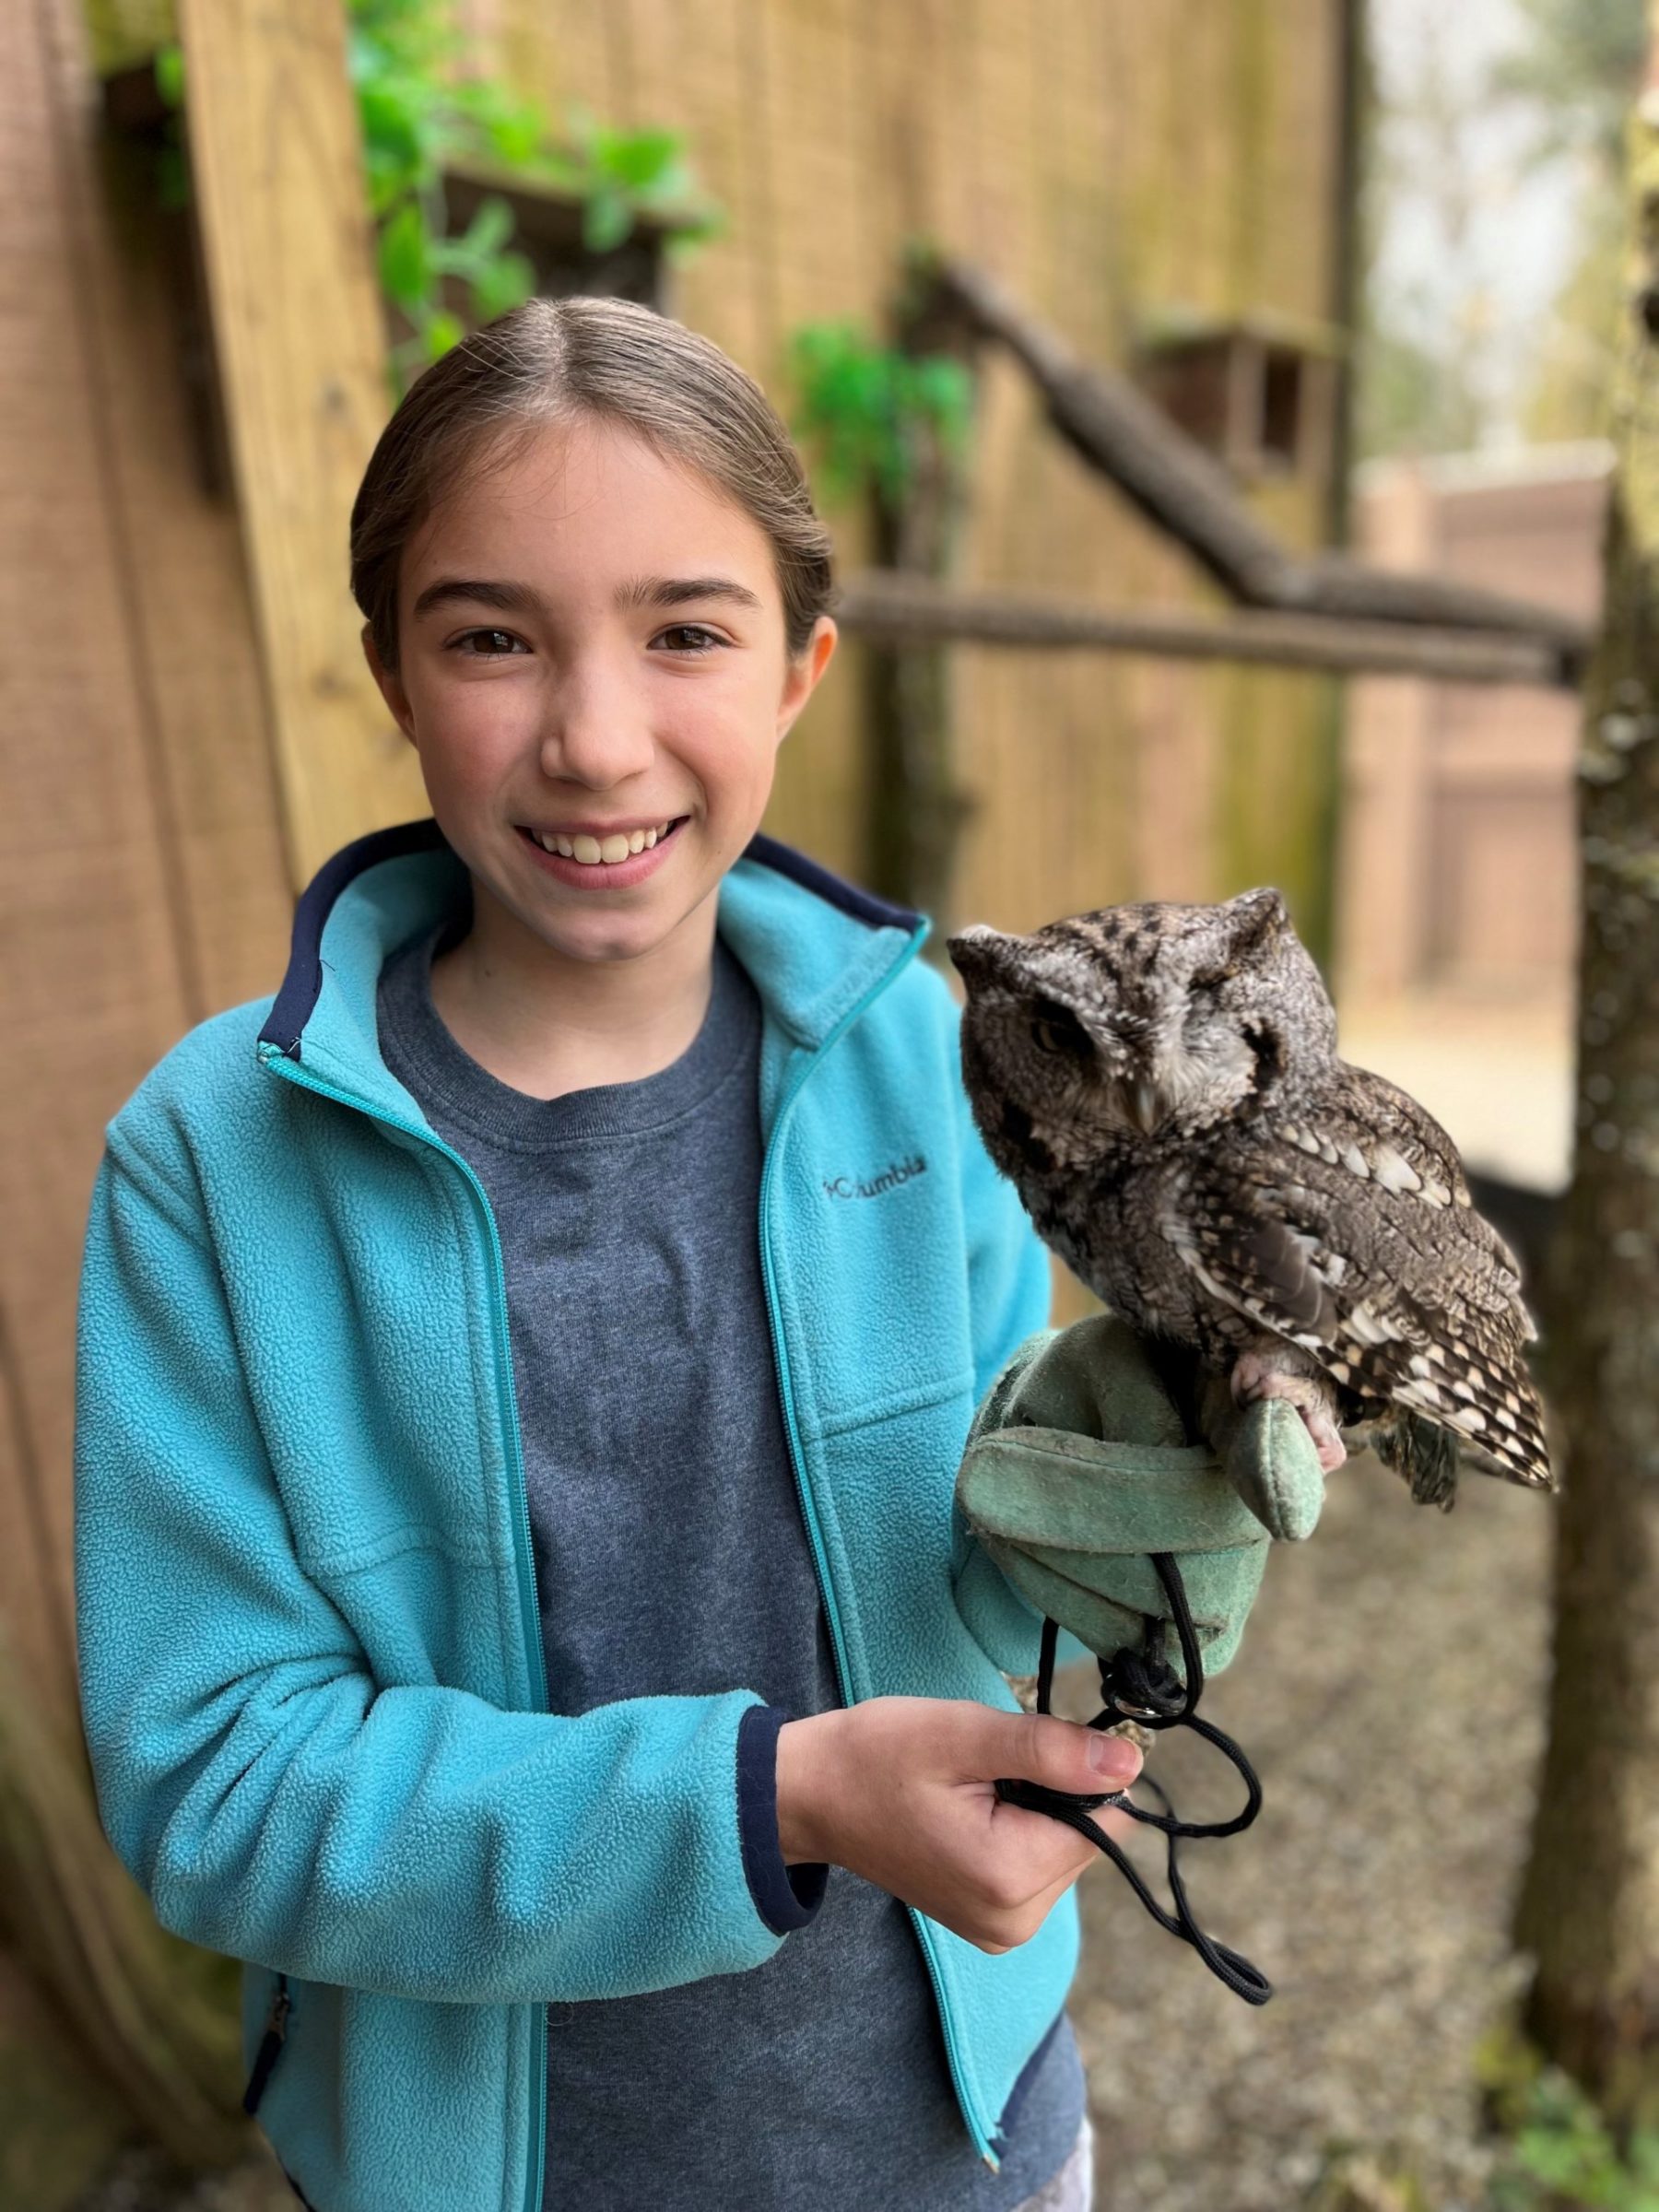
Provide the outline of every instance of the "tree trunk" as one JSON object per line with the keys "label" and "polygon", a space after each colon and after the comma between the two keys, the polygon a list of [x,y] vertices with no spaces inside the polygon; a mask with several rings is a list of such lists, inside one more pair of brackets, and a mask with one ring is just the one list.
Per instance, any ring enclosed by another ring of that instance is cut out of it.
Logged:
{"label": "tree trunk", "polygon": [[1575,1163],[1546,1294],[1547,1371],[1566,1462],[1555,1566],[1555,1669],[1542,1792],[1518,1915],[1517,1937],[1535,1961],[1526,2026],[1545,2053],[1582,2080],[1619,2124],[1659,2118],[1659,0],[1649,0],[1650,55],[1646,86],[1630,126],[1628,312],[1615,394],[1616,462],[1606,546],[1606,603],[1602,638],[1588,676],[1581,759],[1582,926]]}
{"label": "tree trunk", "polygon": [[[958,781],[954,733],[952,656],[947,644],[932,641],[868,645],[864,654],[867,870],[872,888],[928,913],[939,924],[934,949],[938,952],[949,924],[956,847],[969,805]],[[889,570],[937,580],[948,573],[960,501],[956,468],[935,438],[917,436],[911,480],[900,501],[874,499],[873,533],[880,560]]]}
{"label": "tree trunk", "polygon": [[[865,865],[872,889],[932,915],[937,925],[928,950],[943,959],[959,833],[972,807],[958,774],[954,702],[956,657],[943,638],[872,639],[864,651]],[[876,559],[885,571],[942,583],[956,567],[969,500],[969,462],[935,424],[918,418],[905,426],[908,464],[903,486],[872,488],[871,537]],[[931,276],[912,270],[895,305],[893,318],[898,344],[913,355],[953,354],[971,371],[976,348],[954,312],[940,313]]]}

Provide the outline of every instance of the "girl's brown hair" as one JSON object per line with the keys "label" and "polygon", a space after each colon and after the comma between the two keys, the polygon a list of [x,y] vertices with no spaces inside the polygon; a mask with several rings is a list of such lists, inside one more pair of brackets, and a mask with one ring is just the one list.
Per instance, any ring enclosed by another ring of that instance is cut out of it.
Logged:
{"label": "girl's brown hair", "polygon": [[590,417],[625,426],[665,456],[697,469],[751,516],[771,541],[783,603],[787,648],[792,657],[802,652],[833,595],[831,535],[815,512],[801,457],[758,383],[710,340],[643,306],[612,298],[577,296],[557,300],[536,297],[469,335],[421,374],[402,400],[376,443],[353,505],[350,528],[350,583],[383,667],[398,667],[397,598],[401,557],[406,543],[469,467],[503,460],[546,424]]}

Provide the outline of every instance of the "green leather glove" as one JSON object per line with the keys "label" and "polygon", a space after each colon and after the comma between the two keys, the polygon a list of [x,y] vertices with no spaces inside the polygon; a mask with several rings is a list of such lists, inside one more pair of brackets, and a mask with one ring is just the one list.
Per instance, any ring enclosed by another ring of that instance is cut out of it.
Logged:
{"label": "green leather glove", "polygon": [[[1029,1338],[1004,1370],[975,1419],[957,1481],[957,1500],[971,1530],[1010,1583],[1029,1603],[1102,1657],[1142,1642],[1147,1618],[1170,1618],[1170,1606],[1148,1554],[1172,1554],[1180,1568],[1206,1675],[1226,1666],[1236,1653],[1272,1539],[1301,1540],[1312,1532],[1324,1500],[1324,1477],[1313,1445],[1295,1410],[1282,1400],[1263,1401],[1237,1415],[1223,1385],[1183,1359],[1150,1355],[1147,1343],[1118,1317],[1104,1314]],[[1188,1442],[1189,1434],[1218,1437],[1220,1444]],[[1173,1635],[1166,1655],[1179,1665]]]}

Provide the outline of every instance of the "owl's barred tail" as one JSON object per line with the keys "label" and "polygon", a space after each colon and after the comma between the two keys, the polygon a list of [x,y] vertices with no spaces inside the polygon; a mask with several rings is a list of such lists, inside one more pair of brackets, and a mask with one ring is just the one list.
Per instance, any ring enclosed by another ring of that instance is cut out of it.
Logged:
{"label": "owl's barred tail", "polygon": [[1459,1450],[1458,1439],[1451,1430],[1401,1406],[1388,1422],[1379,1422],[1371,1440],[1377,1457],[1406,1479],[1414,1500],[1450,1512],[1455,1503]]}
{"label": "owl's barred tail", "polygon": [[1376,1455],[1407,1480],[1414,1500],[1450,1511],[1454,1504],[1460,1456],[1482,1471],[1530,1488],[1555,1488],[1540,1420],[1529,1419],[1512,1434],[1499,1430],[1490,1441],[1473,1439],[1406,1408],[1397,1406],[1390,1419],[1378,1423],[1370,1439]]}

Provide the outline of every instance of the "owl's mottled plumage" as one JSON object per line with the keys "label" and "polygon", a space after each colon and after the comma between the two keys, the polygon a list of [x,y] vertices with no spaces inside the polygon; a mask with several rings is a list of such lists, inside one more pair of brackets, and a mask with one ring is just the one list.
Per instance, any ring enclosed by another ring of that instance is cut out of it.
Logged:
{"label": "owl's mottled plumage", "polygon": [[1369,1420],[1380,1452],[1406,1472],[1417,1496],[1450,1504],[1457,1444],[1488,1470],[1530,1486],[1551,1482],[1540,1406],[1522,1351],[1534,1332],[1512,1253],[1473,1206],[1455,1146],[1405,1091],[1336,1056],[1335,1015],[1316,967],[1295,935],[1279,893],[1258,889],[1219,905],[1141,904],[1086,913],[1019,937],[975,927],[949,941],[968,992],[961,1041],[965,1083],[989,1151],[1017,1187],[1040,1232],[1091,1288],[1138,1329],[1192,1347],[1244,1398],[1271,1392],[1297,1399],[1316,1440]]}

